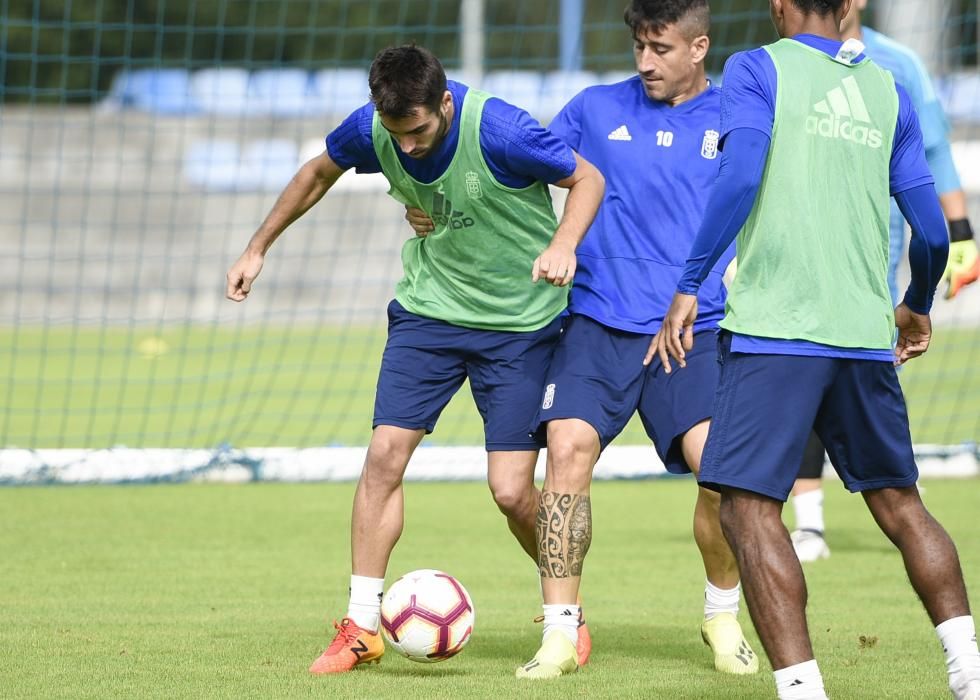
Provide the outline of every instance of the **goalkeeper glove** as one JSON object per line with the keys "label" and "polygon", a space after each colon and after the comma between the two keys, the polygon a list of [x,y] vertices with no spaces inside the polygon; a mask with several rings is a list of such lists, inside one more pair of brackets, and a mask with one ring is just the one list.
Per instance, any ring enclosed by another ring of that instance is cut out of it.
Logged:
{"label": "goalkeeper glove", "polygon": [[980,275],[980,256],[970,223],[967,219],[961,219],[950,223],[950,245],[949,258],[942,279],[947,283],[946,290],[944,295],[946,299],[951,299],[964,287],[976,281]]}

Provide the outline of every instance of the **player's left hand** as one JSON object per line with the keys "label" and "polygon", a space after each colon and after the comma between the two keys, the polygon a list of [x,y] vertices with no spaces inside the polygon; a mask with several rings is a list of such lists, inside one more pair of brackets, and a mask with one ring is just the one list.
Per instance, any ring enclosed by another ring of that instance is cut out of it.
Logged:
{"label": "player's left hand", "polygon": [[900,365],[925,353],[929,347],[932,332],[930,316],[916,313],[905,304],[901,302],[895,309],[895,324],[898,330],[898,337],[895,352],[896,357],[895,364]]}
{"label": "player's left hand", "polygon": [[974,238],[950,243],[948,263],[942,278],[947,283],[944,295],[945,299],[952,299],[964,287],[976,281],[980,275],[980,253]]}
{"label": "player's left hand", "polygon": [[533,263],[532,272],[532,282],[537,282],[542,279],[555,286],[566,286],[571,282],[576,271],[577,261],[574,249],[565,244],[553,241]]}
{"label": "player's left hand", "polygon": [[686,365],[686,352],[693,348],[694,340],[693,326],[697,315],[697,295],[675,293],[672,303],[665,316],[662,326],[652,340],[643,362],[644,365],[650,365],[655,355],[659,355],[666,374],[672,371],[668,355],[673,357],[683,369]]}
{"label": "player's left hand", "polygon": [[405,219],[413,229],[417,236],[425,238],[429,233],[434,232],[434,223],[430,217],[421,209],[406,205],[406,210]]}

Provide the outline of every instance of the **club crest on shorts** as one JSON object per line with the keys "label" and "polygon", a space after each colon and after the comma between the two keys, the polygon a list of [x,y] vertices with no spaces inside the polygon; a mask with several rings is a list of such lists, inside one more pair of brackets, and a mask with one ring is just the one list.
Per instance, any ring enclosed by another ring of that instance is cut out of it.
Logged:
{"label": "club crest on shorts", "polygon": [[482,198],[483,193],[478,173],[471,171],[465,173],[464,177],[467,193],[470,198],[477,199]]}
{"label": "club crest on shorts", "polygon": [[706,130],[704,134],[701,150],[702,157],[709,159],[716,159],[718,152],[719,132],[712,130]]}
{"label": "club crest on shorts", "polygon": [[542,410],[546,410],[552,407],[554,402],[555,390],[556,385],[553,383],[547,385],[545,391],[544,397],[542,405]]}

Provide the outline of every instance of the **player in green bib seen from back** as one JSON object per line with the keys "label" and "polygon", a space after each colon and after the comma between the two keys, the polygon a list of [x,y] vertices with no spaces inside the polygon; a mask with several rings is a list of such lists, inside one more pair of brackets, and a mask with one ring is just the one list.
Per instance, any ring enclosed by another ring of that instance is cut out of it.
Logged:
{"label": "player in green bib seen from back", "polygon": [[[314,674],[341,673],[380,658],[385,649],[379,632],[381,596],[389,557],[403,527],[402,479],[412,454],[466,378],[485,426],[489,486],[516,539],[536,563],[535,521],[539,494],[532,479],[540,444],[527,434],[540,394],[540,383],[558,338],[569,283],[575,274],[575,251],[602,201],[604,182],[600,172],[520,109],[446,78],[441,64],[429,51],[413,45],[386,49],[376,56],[368,76],[372,102],[353,113],[327,137],[327,151],[302,166],[227,275],[227,296],[234,301],[244,301],[262,267],[265,254],[284,229],[317,202],[347,169],[383,173],[390,184],[389,194],[402,203],[423,210],[436,224],[429,236],[409,238],[402,249],[404,275],[388,308],[389,329],[377,385],[372,436],[355,496],[351,527],[352,567],[349,607],[332,643],[309,669]],[[570,190],[560,224],[554,216],[548,183]],[[579,634],[579,659],[586,661],[591,645],[584,623]],[[326,537],[343,537],[341,530],[327,531]]]}
{"label": "player in green bib seen from back", "polygon": [[[861,493],[878,525],[901,552],[909,580],[924,605],[944,650],[950,689],[957,700],[980,700],[980,655],[958,555],[947,533],[925,509],[916,487],[918,474],[911,443],[907,412],[895,367],[927,351],[931,337],[929,311],[946,263],[949,241],[934,182],[926,161],[920,126],[907,94],[888,73],[864,56],[861,41],[840,41],[839,27],[851,0],[770,0],[771,13],[782,40],[757,50],[735,54],[726,64],[723,85],[720,171],[673,301],[646,358],[673,356],[683,368],[693,346],[698,287],[737,234],[738,274],[730,291],[719,343],[720,378],[698,482],[721,492],[721,524],[736,556],[751,617],[773,668],[780,700],[826,700],[827,696],[806,625],[806,582],[780,512],[792,488],[811,428],[818,434],[846,488]],[[909,253],[912,280],[902,302],[893,310],[889,287],[889,196],[894,196],[913,230]],[[878,680],[883,686],[862,685],[860,695],[885,696],[887,679]],[[893,352],[891,339],[897,326],[899,339]]]}

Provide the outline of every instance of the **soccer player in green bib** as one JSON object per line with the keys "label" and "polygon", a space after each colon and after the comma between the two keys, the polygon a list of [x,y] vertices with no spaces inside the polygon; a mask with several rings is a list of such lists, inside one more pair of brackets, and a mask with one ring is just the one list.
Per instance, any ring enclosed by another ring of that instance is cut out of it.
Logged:
{"label": "soccer player in green bib", "polygon": [[[402,482],[410,457],[466,378],[485,425],[489,484],[495,500],[521,546],[536,561],[535,525],[538,496],[532,477],[540,443],[527,434],[540,397],[540,383],[559,335],[568,286],[575,273],[575,251],[602,201],[604,182],[600,172],[531,118],[526,112],[454,81],[448,81],[440,63],[429,51],[415,45],[386,49],[377,55],[368,74],[372,101],[352,114],[327,137],[327,150],[301,167],[227,275],[227,297],[243,302],[261,270],[266,252],[283,230],[318,201],[348,168],[385,174],[395,200],[423,210],[436,224],[429,236],[409,238],[401,251],[404,275],[388,308],[389,329],[377,385],[372,436],[354,500],[351,530],[352,566],[349,607],[331,644],[309,669],[314,674],[342,673],[382,657],[380,603],[389,556],[404,527]],[[556,221],[547,184],[569,189],[562,221]],[[586,626],[580,625],[580,657],[587,660],[590,644]]]}
{"label": "soccer player in green bib", "polygon": [[[672,304],[645,360],[674,358],[682,369],[693,346],[698,287],[737,234],[738,273],[729,295],[719,343],[720,379],[698,483],[721,492],[721,524],[736,556],[751,617],[775,672],[776,693],[781,700],[821,700],[827,697],[810,641],[805,614],[806,583],[780,512],[795,479],[811,427],[819,436],[846,488],[863,496],[877,523],[902,554],[908,576],[935,627],[946,657],[949,686],[957,700],[980,700],[980,655],[956,548],[945,531],[931,516],[920,501],[906,407],[894,367],[926,352],[931,336],[930,307],[946,263],[949,245],[943,215],[925,156],[919,124],[909,98],[889,73],[866,58],[859,40],[840,41],[839,28],[851,0],[770,0],[771,14],[782,41],[753,51],[736,54],[726,64],[723,85],[720,172]],[[909,252],[912,280],[902,302],[893,310],[888,285],[890,195],[894,196],[914,231]],[[894,327],[898,327],[898,346],[892,351]]]}

